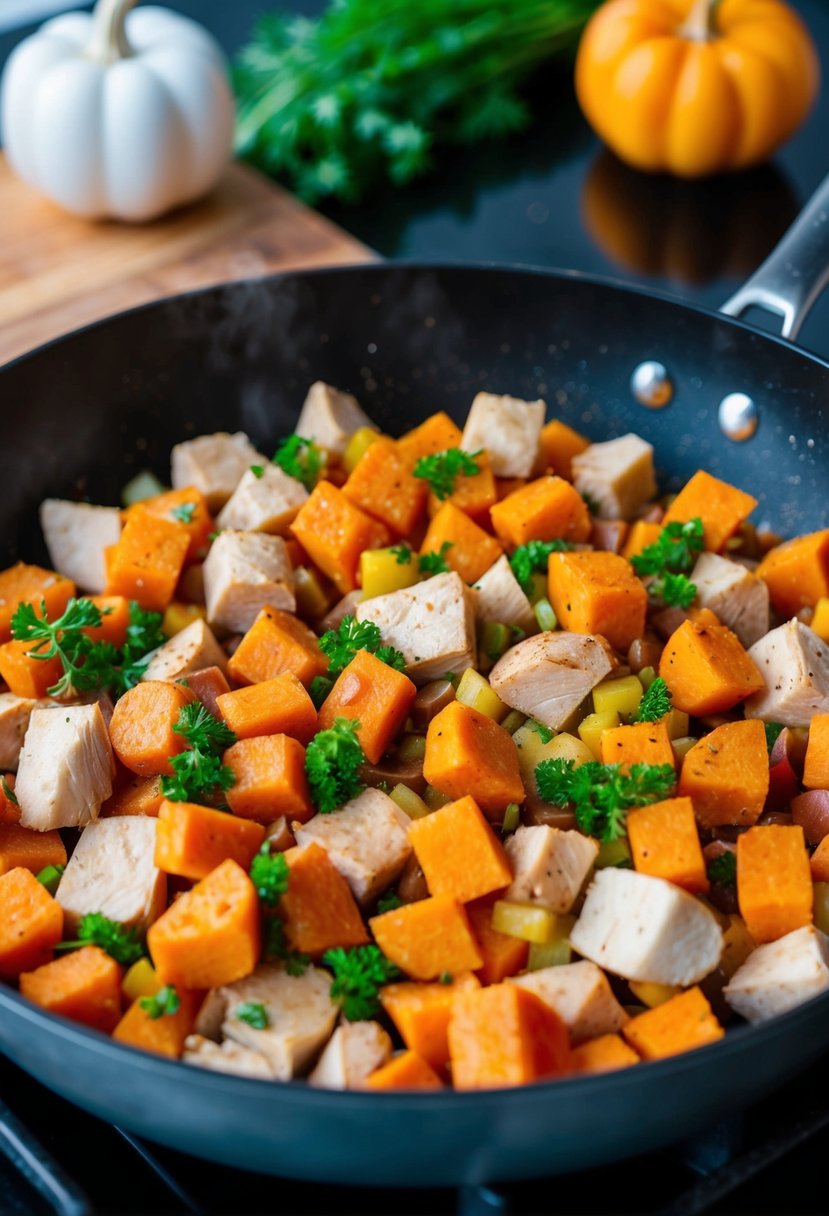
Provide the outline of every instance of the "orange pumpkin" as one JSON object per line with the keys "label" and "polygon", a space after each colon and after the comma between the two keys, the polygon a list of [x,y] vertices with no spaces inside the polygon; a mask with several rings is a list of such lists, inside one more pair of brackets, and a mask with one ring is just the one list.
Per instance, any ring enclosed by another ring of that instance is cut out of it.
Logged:
{"label": "orange pumpkin", "polygon": [[780,0],[618,0],[610,0],[593,15],[583,34],[576,65],[576,88],[584,114],[601,138],[623,159],[640,170],[667,171],[681,177],[698,177],[760,163],[800,125],[813,103],[820,79],[816,49],[801,19]]}

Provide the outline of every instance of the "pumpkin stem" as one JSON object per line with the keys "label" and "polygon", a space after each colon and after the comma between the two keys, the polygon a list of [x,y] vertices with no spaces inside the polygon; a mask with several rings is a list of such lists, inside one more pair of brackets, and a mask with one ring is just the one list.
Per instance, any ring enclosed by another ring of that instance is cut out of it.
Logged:
{"label": "pumpkin stem", "polygon": [[718,32],[716,24],[716,11],[719,6],[720,0],[696,0],[686,21],[679,31],[682,36],[695,41],[707,41],[717,36]]}
{"label": "pumpkin stem", "polygon": [[136,4],[138,0],[98,0],[93,13],[93,34],[91,42],[86,51],[87,56],[107,65],[134,55],[134,49],[126,38],[125,23],[127,14]]}

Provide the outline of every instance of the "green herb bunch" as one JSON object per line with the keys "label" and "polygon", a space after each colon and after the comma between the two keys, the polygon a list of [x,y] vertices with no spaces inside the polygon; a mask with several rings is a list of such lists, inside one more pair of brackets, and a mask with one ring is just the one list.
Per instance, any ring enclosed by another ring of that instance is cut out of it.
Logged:
{"label": "green herb bunch", "polygon": [[606,765],[592,760],[575,767],[573,760],[549,759],[538,763],[535,772],[538,791],[544,801],[561,806],[571,805],[578,827],[585,833],[604,841],[612,841],[624,835],[628,809],[664,800],[675,786],[676,775],[672,765],[632,764],[627,774],[619,764]]}
{"label": "green herb bunch", "polygon": [[702,521],[698,516],[687,522],[671,522],[664,527],[656,541],[631,558],[631,563],[636,573],[642,577],[650,575],[654,576],[648,587],[648,593],[654,599],[660,600],[666,605],[688,608],[697,596],[697,586],[687,577],[704,545],[704,530]]}
{"label": "green herb bunch", "polygon": [[199,702],[192,702],[181,709],[173,731],[183,737],[189,745],[188,749],[170,758],[169,763],[173,770],[173,776],[164,775],[161,779],[162,794],[171,801],[210,802],[217,790],[226,791],[234,784],[235,778],[231,768],[223,764],[222,757],[224,751],[238,740],[235,733],[213,715]]}

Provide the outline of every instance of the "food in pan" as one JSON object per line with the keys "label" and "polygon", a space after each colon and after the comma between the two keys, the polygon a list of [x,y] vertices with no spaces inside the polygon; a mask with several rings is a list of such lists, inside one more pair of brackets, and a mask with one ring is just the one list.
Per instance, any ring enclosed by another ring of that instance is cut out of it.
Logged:
{"label": "food in pan", "polygon": [[749,522],[756,499],[700,469],[674,497],[659,496],[651,446],[633,434],[594,444],[534,402],[479,393],[462,429],[440,412],[397,440],[380,433],[353,397],[318,382],[310,389],[295,431],[269,460],[242,434],[201,435],[172,449],[171,490],[144,474],[125,489],[125,509],[52,499],[41,504],[41,522],[52,569],[21,562],[0,574],[0,767],[4,772],[0,813],[0,974],[36,1004],[111,1034],[121,1042],[205,1068],[337,1089],[489,1088],[637,1065],[716,1042],[729,1023],[760,1022],[829,990],[829,530],[783,542]]}

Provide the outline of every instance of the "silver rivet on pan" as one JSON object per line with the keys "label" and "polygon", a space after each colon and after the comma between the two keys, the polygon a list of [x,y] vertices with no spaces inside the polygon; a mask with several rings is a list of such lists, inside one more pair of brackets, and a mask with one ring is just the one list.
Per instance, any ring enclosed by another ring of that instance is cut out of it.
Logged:
{"label": "silver rivet on pan", "polygon": [[757,429],[759,418],[758,409],[752,398],[741,392],[734,392],[723,398],[718,409],[718,423],[723,434],[735,442],[742,442],[752,437]]}
{"label": "silver rivet on pan", "polygon": [[666,368],[661,362],[650,360],[638,364],[631,377],[631,392],[640,404],[651,409],[658,409],[668,405],[673,395],[673,385]]}

